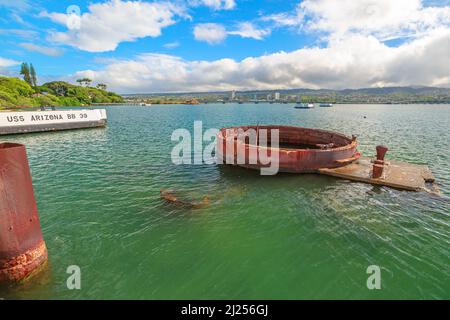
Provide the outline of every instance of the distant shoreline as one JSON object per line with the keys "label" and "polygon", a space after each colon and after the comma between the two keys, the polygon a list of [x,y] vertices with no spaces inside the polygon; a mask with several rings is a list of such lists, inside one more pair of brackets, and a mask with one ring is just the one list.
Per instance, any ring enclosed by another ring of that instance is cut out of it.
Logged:
{"label": "distant shoreline", "polygon": [[[146,103],[152,106],[161,105],[190,105],[213,104],[270,104],[275,105],[292,104],[296,104],[300,102],[294,101],[273,102],[269,101],[224,101],[205,101],[199,100],[198,103],[192,103],[173,101],[169,101],[162,103],[155,103],[150,100],[146,100]],[[408,105],[419,104],[432,105],[441,104],[443,105],[450,104],[450,100],[448,101],[410,101],[406,102],[400,101],[380,102],[362,101],[343,102],[323,101],[308,101],[307,103],[319,104],[324,103],[330,103],[334,105],[350,105],[354,104],[377,105]],[[114,104],[109,104],[93,105],[94,107],[104,105],[134,105],[138,106],[141,104],[138,102],[126,102],[122,103]]]}
{"label": "distant shoreline", "polygon": [[121,94],[125,102],[138,102],[156,104],[188,104],[189,101],[194,100],[200,103],[279,103],[322,103],[345,104],[450,104],[450,88],[422,87],[386,87],[384,88],[373,88],[353,89],[335,90],[321,89],[317,90],[307,89],[271,90],[237,91],[219,92],[175,93],[131,94]]}
{"label": "distant shoreline", "polygon": [[[297,102],[278,103],[262,102],[255,103],[253,102],[241,102],[243,103],[235,102],[216,102],[210,101],[212,102],[200,102],[197,104],[179,103],[175,102],[167,103],[153,104],[145,106],[141,106],[144,107],[160,106],[169,105],[213,105],[211,104],[220,105],[227,105],[234,104],[238,105],[243,104],[241,105],[256,104],[254,105],[261,104],[271,104],[275,106],[277,105],[296,104]],[[384,103],[362,102],[340,103],[333,103],[333,105],[356,105],[354,104],[363,105],[450,105],[450,101],[446,102],[419,102],[397,103],[398,102],[392,103]],[[113,106],[134,106],[141,107],[138,103],[118,103],[116,104],[112,103],[108,104],[95,105],[85,106],[92,108],[92,107]],[[316,102],[313,104],[318,104],[321,102]]]}

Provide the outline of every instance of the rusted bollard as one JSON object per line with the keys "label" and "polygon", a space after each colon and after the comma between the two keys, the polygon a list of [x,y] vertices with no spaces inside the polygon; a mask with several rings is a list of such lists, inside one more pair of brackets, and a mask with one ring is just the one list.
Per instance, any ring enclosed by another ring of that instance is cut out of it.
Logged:
{"label": "rusted bollard", "polygon": [[384,159],[387,152],[389,150],[388,147],[381,145],[380,145],[376,147],[377,156],[377,160],[379,161],[383,161],[384,164]]}
{"label": "rusted bollard", "polygon": [[381,177],[383,173],[385,163],[384,160],[386,154],[388,150],[389,149],[385,146],[381,146],[381,145],[376,147],[377,157],[376,155],[377,159],[374,162],[373,166],[372,177],[376,179],[381,178]]}
{"label": "rusted bollard", "polygon": [[19,281],[27,277],[40,267],[46,262],[48,255],[46,246],[42,235],[32,183],[26,151],[24,146],[20,144],[10,143],[0,144],[0,284]]}

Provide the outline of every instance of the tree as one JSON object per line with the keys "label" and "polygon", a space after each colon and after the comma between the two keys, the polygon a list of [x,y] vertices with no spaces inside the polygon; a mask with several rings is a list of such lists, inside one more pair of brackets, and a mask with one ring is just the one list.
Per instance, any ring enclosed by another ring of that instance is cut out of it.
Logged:
{"label": "tree", "polygon": [[84,81],[86,85],[86,87],[89,87],[92,82],[92,80],[88,78],[84,78]]}
{"label": "tree", "polygon": [[84,78],[76,80],[79,84],[80,82],[80,85],[84,85],[83,84],[87,87],[89,87],[89,86],[92,82],[92,80],[88,78]]}
{"label": "tree", "polygon": [[33,87],[37,87],[37,78],[35,69],[33,65],[31,63],[30,66],[30,74],[31,82]]}
{"label": "tree", "polygon": [[51,87],[57,96],[67,96],[68,91],[68,87],[66,83],[62,82],[54,82],[50,87]]}
{"label": "tree", "polygon": [[107,87],[107,86],[106,84],[98,83],[96,87],[101,90],[106,91]]}
{"label": "tree", "polygon": [[30,74],[30,69],[27,62],[26,64],[25,62],[23,63],[22,64],[20,74],[23,75],[23,78],[26,82],[32,86],[33,85],[32,82]]}

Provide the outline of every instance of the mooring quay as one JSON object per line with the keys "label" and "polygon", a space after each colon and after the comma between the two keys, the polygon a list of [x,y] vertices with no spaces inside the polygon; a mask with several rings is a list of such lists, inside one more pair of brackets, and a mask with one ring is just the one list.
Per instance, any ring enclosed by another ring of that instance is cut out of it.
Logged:
{"label": "mooring quay", "polygon": [[39,111],[0,112],[0,135],[15,134],[37,132],[54,131],[76,129],[100,127],[104,127],[107,122],[106,109],[95,109],[93,110],[63,110]]}

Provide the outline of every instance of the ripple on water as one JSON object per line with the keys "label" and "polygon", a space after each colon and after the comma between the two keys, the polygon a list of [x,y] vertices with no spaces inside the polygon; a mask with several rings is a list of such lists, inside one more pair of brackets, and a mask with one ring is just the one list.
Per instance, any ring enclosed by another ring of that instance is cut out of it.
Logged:
{"label": "ripple on water", "polygon": [[[450,112],[448,106],[337,106],[331,109],[319,108],[302,112],[287,105],[258,105],[157,106],[152,108],[108,107],[108,128],[5,137],[4,140],[26,143],[43,231],[49,249],[51,268],[45,281],[37,279],[28,286],[3,292],[0,296],[26,298],[215,298],[287,298],[450,298],[450,174],[448,170],[450,155],[445,147],[449,140]],[[238,168],[218,167],[213,165],[175,166],[170,160],[172,130],[185,128],[193,132],[193,120],[203,120],[204,126],[217,128],[241,124],[274,123],[321,128],[359,135],[360,151],[371,157],[378,143],[389,145],[389,158],[429,165],[436,177],[443,195],[439,197],[423,193],[410,193],[314,175],[283,175],[262,178],[258,173]],[[160,200],[159,190],[163,188],[173,189],[194,202],[209,196],[210,206],[197,210],[177,207]],[[74,293],[65,288],[66,268],[72,264],[80,265],[83,273],[83,290]],[[383,277],[381,292],[373,293],[366,289],[366,268],[373,264],[380,265]]]}

